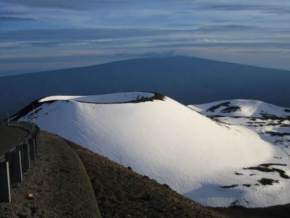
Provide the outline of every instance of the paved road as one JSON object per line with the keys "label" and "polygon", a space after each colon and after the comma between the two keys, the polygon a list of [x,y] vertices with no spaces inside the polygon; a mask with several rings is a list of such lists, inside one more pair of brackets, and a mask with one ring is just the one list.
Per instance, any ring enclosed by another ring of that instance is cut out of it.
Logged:
{"label": "paved road", "polygon": [[2,155],[16,145],[22,143],[25,138],[27,134],[27,132],[21,128],[4,126],[5,125],[0,125],[0,156]]}

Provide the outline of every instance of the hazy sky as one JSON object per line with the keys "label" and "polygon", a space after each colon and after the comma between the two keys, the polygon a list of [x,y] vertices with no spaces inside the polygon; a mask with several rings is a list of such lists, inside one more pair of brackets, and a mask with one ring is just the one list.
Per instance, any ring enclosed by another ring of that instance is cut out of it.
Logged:
{"label": "hazy sky", "polygon": [[159,0],[41,0],[0,0],[0,75],[88,65],[123,59],[164,55],[188,55],[240,63],[286,69],[290,69],[290,0],[267,1],[263,0]]}

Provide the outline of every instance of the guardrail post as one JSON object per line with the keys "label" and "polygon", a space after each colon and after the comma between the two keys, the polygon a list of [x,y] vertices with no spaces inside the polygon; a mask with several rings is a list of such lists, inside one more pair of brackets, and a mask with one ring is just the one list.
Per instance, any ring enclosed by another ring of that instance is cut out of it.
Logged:
{"label": "guardrail post", "polygon": [[26,172],[30,167],[30,152],[29,145],[26,143],[25,143],[21,145],[20,144],[21,152],[22,166],[23,172]]}
{"label": "guardrail post", "polygon": [[37,157],[38,154],[38,148],[37,139],[37,135],[35,134],[33,138],[35,149],[35,153]]}
{"label": "guardrail post", "polygon": [[9,162],[5,160],[4,161],[4,157],[1,161],[0,159],[0,202],[11,202],[11,192],[10,181],[9,166]]}
{"label": "guardrail post", "polygon": [[28,141],[30,152],[30,156],[31,160],[35,160],[35,147],[34,143],[33,138],[29,138],[31,139],[28,139]]}
{"label": "guardrail post", "polygon": [[5,155],[6,160],[9,161],[10,176],[11,180],[11,184],[19,183],[22,182],[23,178],[22,166],[21,155],[21,150],[20,150],[15,147],[8,152]]}

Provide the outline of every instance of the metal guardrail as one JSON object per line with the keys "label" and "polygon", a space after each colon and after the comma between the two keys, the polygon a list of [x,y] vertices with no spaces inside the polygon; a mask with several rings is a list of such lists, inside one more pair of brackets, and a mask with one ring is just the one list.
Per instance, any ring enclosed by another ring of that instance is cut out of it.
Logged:
{"label": "metal guardrail", "polygon": [[0,156],[0,202],[11,202],[11,185],[17,184],[22,182],[24,174],[31,166],[32,162],[36,159],[38,152],[38,147],[37,138],[39,130],[38,127],[31,124],[29,124],[29,127],[22,124],[15,124],[12,126],[16,126],[24,129],[29,132],[27,136],[21,144],[15,146],[4,154],[5,155]]}

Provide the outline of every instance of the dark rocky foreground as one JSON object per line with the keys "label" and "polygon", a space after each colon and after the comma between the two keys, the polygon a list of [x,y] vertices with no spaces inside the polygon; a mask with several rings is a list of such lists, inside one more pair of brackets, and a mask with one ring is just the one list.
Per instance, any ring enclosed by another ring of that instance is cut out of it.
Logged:
{"label": "dark rocky foreground", "polygon": [[276,206],[264,208],[245,208],[241,207],[223,208],[219,208],[215,210],[217,211],[228,216],[228,217],[241,218],[289,218],[290,216],[290,203],[286,205]]}
{"label": "dark rocky foreground", "polygon": [[33,162],[33,166],[24,175],[24,182],[12,187],[12,203],[0,203],[0,217],[19,218],[42,217],[46,218],[53,217],[90,217],[95,218],[100,217],[96,201],[91,184],[84,167],[78,156],[61,138],[41,132],[39,139],[39,157]]}

